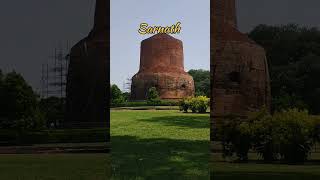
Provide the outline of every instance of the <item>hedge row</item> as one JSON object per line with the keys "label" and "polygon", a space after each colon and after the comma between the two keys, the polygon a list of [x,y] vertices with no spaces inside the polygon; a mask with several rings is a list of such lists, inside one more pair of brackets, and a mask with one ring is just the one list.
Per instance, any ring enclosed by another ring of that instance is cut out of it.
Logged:
{"label": "hedge row", "polygon": [[190,110],[194,113],[206,113],[207,110],[209,106],[210,100],[210,99],[205,96],[200,96],[196,97],[189,97],[184,99],[179,103],[180,107],[180,111],[188,112],[188,110]]}
{"label": "hedge row", "polygon": [[254,151],[267,162],[278,161],[282,161],[288,163],[302,163],[307,160],[309,156],[314,143],[320,140],[319,136],[320,134],[320,123],[319,119],[310,116],[307,111],[302,111],[295,109],[290,109],[270,115],[266,110],[256,113],[245,120],[232,116],[229,117],[224,120],[220,127],[217,128],[218,138],[222,141],[223,149],[223,153],[225,157],[236,157],[240,161],[248,161],[248,153],[250,149]]}
{"label": "hedge row", "polygon": [[[111,107],[136,107],[147,106],[151,106],[149,105],[151,104],[146,101],[129,101],[127,102],[126,102],[118,104],[110,104]],[[161,100],[157,103],[156,104],[152,104],[152,106],[179,106],[179,102],[177,101]]]}
{"label": "hedge row", "polygon": [[106,142],[109,138],[109,130],[105,129],[70,129],[66,130],[47,130],[32,132],[18,132],[7,130],[0,130],[0,145],[22,145],[39,144],[62,143],[79,143],[102,142]]}

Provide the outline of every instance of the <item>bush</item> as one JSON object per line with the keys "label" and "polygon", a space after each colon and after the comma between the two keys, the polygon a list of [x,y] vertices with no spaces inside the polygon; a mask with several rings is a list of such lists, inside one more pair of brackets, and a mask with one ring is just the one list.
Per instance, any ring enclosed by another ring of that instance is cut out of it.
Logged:
{"label": "bush", "polygon": [[44,98],[40,100],[40,107],[42,114],[43,112],[44,117],[46,120],[46,126],[49,127],[53,127],[51,126],[57,127],[64,121],[65,111],[65,100],[64,98],[52,97],[47,97],[49,98]]}
{"label": "bush", "polygon": [[190,110],[194,113],[198,112],[201,113],[206,113],[207,109],[209,106],[209,98],[208,98],[205,96],[200,96],[196,97],[189,97],[184,99],[179,103],[180,105],[180,111],[188,112],[188,110]]}
{"label": "bush", "polygon": [[39,104],[37,95],[32,88],[25,80],[21,75],[15,72],[11,72],[0,78],[0,128],[5,129],[26,130],[24,129],[34,130],[44,128],[45,123],[43,117],[42,113],[39,109]]}
{"label": "bush", "polygon": [[311,149],[313,144],[313,140],[314,124],[307,111],[300,111],[296,109],[292,109],[287,111],[279,112],[275,113],[273,117],[275,123],[273,128],[277,136],[276,141],[279,141],[280,153],[284,161],[291,163],[300,163],[306,160]]}
{"label": "bush", "polygon": [[254,113],[250,116],[248,122],[244,122],[243,125],[242,131],[247,131],[250,135],[252,144],[252,148],[263,158],[265,162],[270,162],[275,160],[278,159],[278,149],[279,149],[276,143],[275,144],[276,135],[273,130],[275,124],[274,120],[267,110],[265,108],[260,111],[261,112]]}
{"label": "bush", "polygon": [[251,147],[251,143],[250,134],[249,135],[247,131],[242,131],[247,128],[243,127],[245,126],[241,126],[241,123],[243,120],[236,116],[230,115],[225,118],[220,127],[218,130],[218,136],[221,140],[223,148],[223,156],[226,157],[232,157],[237,156],[239,162],[244,162],[248,160],[248,152]]}
{"label": "bush", "polygon": [[320,118],[319,116],[315,116],[314,118],[313,116],[314,124],[314,133],[313,138],[314,136],[314,141],[316,141],[320,143]]}
{"label": "bush", "polygon": [[117,85],[113,84],[112,86],[111,84],[110,91],[110,100],[111,104],[116,105],[123,104],[125,101],[125,97],[124,97],[122,92],[121,91],[118,87]]}
{"label": "bush", "polygon": [[[146,101],[127,101],[129,102],[124,102],[120,104],[111,104],[111,107],[134,107],[151,106],[149,105],[151,104]],[[152,106],[178,106],[180,105],[178,101],[162,100],[159,101],[155,103],[155,101],[152,105],[151,103]]]}
{"label": "bush", "polygon": [[189,108],[191,105],[191,99],[193,98],[189,97],[188,98],[184,98],[183,100],[179,102],[180,110],[181,111],[185,112],[186,113],[187,113]]}
{"label": "bush", "polygon": [[102,129],[69,129],[51,130],[29,131],[19,131],[5,130],[0,130],[0,142],[6,143],[2,145],[26,145],[39,144],[62,143],[79,143],[102,142],[107,142],[107,139],[109,139],[109,130],[101,128]]}
{"label": "bush", "polygon": [[148,90],[147,95],[147,101],[148,105],[150,105],[157,106],[155,105],[160,104],[161,101],[160,100],[159,95],[156,88],[154,87],[152,87]]}
{"label": "bush", "polygon": [[224,152],[224,156],[232,156],[236,154],[239,160],[243,161],[247,160],[247,155],[250,148],[251,148],[261,155],[265,161],[269,162],[280,159],[288,163],[302,163],[307,159],[314,141],[318,137],[318,133],[319,124],[309,115],[307,111],[301,111],[297,109],[292,109],[275,113],[272,117],[265,109],[252,115],[246,120],[242,120],[239,118],[233,117],[226,118],[218,132],[218,136],[222,139],[222,143]]}

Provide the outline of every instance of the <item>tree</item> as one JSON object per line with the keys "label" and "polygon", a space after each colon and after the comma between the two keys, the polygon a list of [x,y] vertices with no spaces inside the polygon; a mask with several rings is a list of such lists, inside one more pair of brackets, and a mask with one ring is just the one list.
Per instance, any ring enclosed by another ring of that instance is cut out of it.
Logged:
{"label": "tree", "polygon": [[195,85],[195,90],[196,96],[205,96],[210,97],[210,71],[206,70],[198,69],[200,70],[198,70],[193,69],[188,72],[193,78]]}
{"label": "tree", "polygon": [[46,120],[47,126],[48,127],[52,127],[50,126],[54,125],[54,127],[58,127],[61,122],[63,121],[65,114],[65,101],[63,98],[53,97],[48,97],[50,98],[42,99],[40,101],[40,108],[44,115]]}
{"label": "tree", "polygon": [[113,84],[112,86],[111,84],[110,97],[111,104],[118,105],[124,103],[125,100],[120,89],[119,89],[117,85]]}
{"label": "tree", "polygon": [[157,89],[155,87],[151,87],[151,89],[150,87],[147,93],[147,103],[151,105],[155,105],[160,103],[160,99]]}
{"label": "tree", "polygon": [[320,31],[316,28],[301,27],[294,24],[288,24],[290,25],[275,26],[260,25],[253,29],[248,35],[259,44],[265,48],[269,65],[271,84],[273,111],[279,111],[282,109],[293,108],[295,107],[300,109],[307,108],[313,114],[320,114],[320,108],[319,102],[320,94],[320,81],[317,80],[320,73]]}
{"label": "tree", "polygon": [[8,129],[18,129],[22,130],[29,129],[34,129],[43,128],[45,123],[42,115],[39,109],[38,104],[38,97],[24,79],[21,75],[15,72],[12,72],[5,75],[2,82],[1,99],[2,105],[0,112],[0,120],[1,118],[0,127]]}
{"label": "tree", "polygon": [[131,93],[129,92],[123,92],[122,95],[124,99],[125,102],[128,102],[130,99]]}

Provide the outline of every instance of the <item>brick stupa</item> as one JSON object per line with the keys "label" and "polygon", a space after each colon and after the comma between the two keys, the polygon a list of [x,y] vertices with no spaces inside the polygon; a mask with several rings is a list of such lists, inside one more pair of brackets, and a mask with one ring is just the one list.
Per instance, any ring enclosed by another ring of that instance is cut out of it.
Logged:
{"label": "brick stupa", "polygon": [[69,67],[68,71],[66,92],[67,96],[66,101],[66,116],[64,126],[70,128],[79,128],[102,127],[109,127],[108,106],[109,74],[108,72],[110,55],[109,50],[109,28],[110,20],[109,15],[110,11],[109,6],[109,1],[105,0],[96,0],[96,9],[95,13],[94,26],[89,35],[80,41],[71,49]]}
{"label": "brick stupa", "polygon": [[228,115],[235,115],[245,117],[251,112],[257,111],[265,106],[268,110],[270,107],[270,101],[271,97],[270,92],[270,83],[267,60],[265,50],[237,29],[236,7],[235,0],[213,0],[211,6],[211,76],[212,101],[211,110],[211,117],[220,117]]}
{"label": "brick stupa", "polygon": [[140,67],[139,72],[132,77],[131,96],[132,100],[143,100],[147,99],[147,93],[149,88],[154,87],[156,88],[158,92],[161,99],[170,100],[178,100],[190,96],[194,96],[194,83],[193,79],[189,74],[185,72],[184,68],[183,45],[182,41],[176,39],[168,34],[160,33],[142,41],[141,46],[140,63]]}

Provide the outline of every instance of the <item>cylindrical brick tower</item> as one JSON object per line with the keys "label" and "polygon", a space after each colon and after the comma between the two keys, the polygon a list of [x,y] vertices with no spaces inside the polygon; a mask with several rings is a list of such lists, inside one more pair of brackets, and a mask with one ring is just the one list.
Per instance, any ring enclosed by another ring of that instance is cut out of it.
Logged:
{"label": "cylindrical brick tower", "polygon": [[251,112],[260,110],[264,106],[269,109],[271,96],[270,93],[270,82],[268,70],[268,65],[264,49],[251,40],[244,34],[238,31],[237,26],[235,0],[213,0],[211,6],[211,89],[212,96],[211,113],[212,117],[220,117],[228,115],[237,115],[245,117]]}
{"label": "cylindrical brick tower", "polygon": [[110,18],[108,18],[110,11],[109,2],[106,0],[96,0],[96,8],[95,13],[94,26],[87,37],[86,37],[73,46],[70,53],[70,58],[67,78],[66,95],[66,115],[64,123],[64,127],[76,128],[109,127],[108,114],[108,95],[109,75],[108,71],[110,62],[109,41],[110,39],[109,34]]}
{"label": "cylindrical brick tower", "polygon": [[154,87],[156,88],[158,92],[161,99],[174,100],[178,100],[190,96],[194,96],[194,82],[192,77],[184,71],[183,42],[167,34],[157,34],[142,41],[141,45],[140,64],[140,68],[138,73],[133,76],[132,80],[131,93],[132,93],[131,98],[134,100],[143,100],[147,99],[147,93],[149,88]]}

